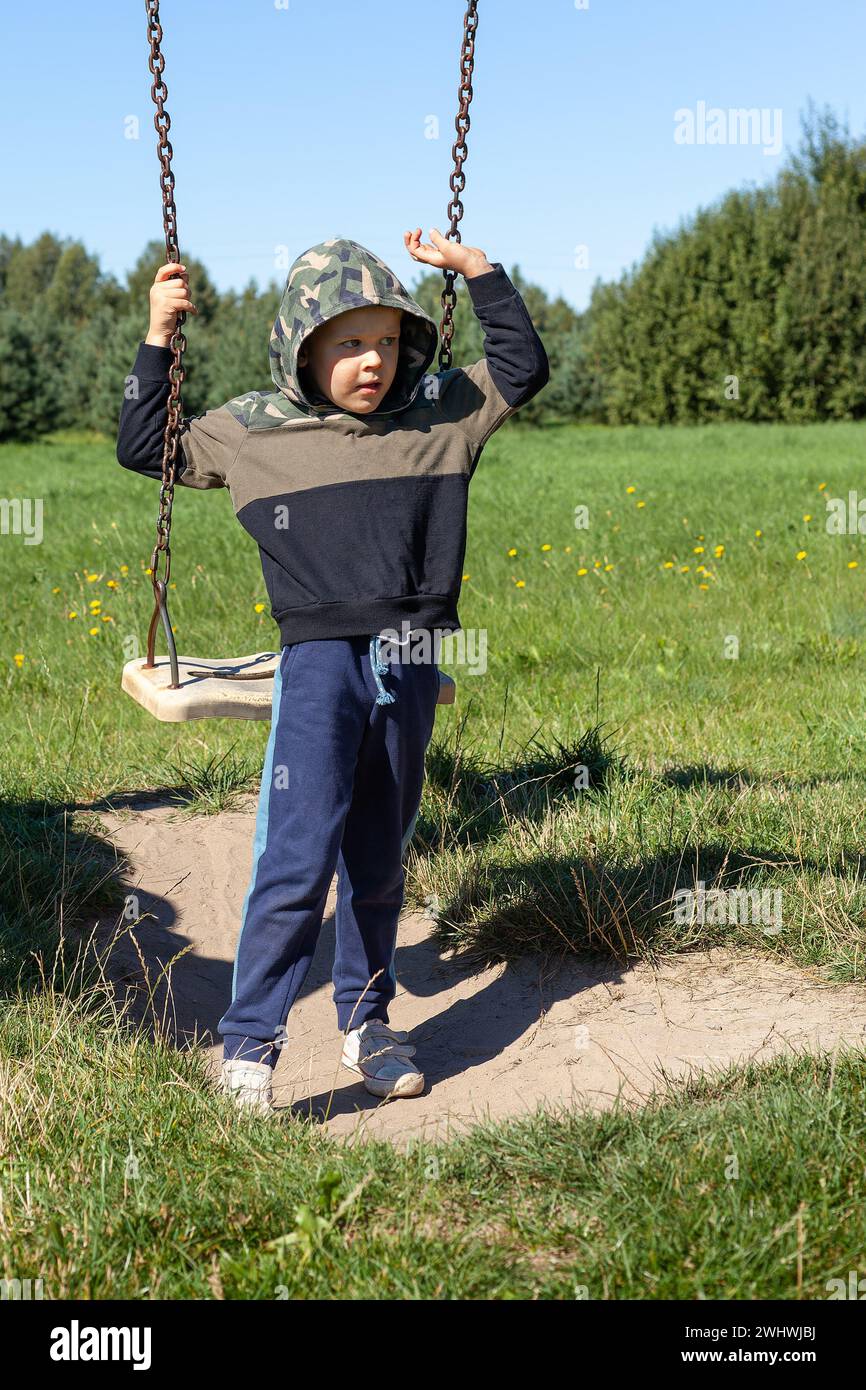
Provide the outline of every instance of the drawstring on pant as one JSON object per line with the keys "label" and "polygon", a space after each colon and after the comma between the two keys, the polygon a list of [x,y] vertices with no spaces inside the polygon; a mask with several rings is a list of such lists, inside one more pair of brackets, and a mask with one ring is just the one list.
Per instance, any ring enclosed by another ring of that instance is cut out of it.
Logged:
{"label": "drawstring on pant", "polygon": [[381,636],[377,634],[370,638],[370,660],[377,688],[376,703],[382,705],[395,702],[396,698],[394,694],[386,690],[380,676],[388,672],[388,664],[382,660],[380,650]]}

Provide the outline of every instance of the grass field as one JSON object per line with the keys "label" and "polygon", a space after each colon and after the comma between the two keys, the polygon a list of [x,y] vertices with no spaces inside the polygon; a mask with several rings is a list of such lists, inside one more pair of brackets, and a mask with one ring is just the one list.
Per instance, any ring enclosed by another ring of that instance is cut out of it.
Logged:
{"label": "grass field", "polygon": [[[257,789],[268,723],[159,725],[119,691],[126,640],[144,641],[152,600],[147,574],[159,488],[117,466],[112,441],[58,435],[31,446],[2,446],[5,496],[43,498],[43,543],[2,534],[0,838],[0,982],[8,1002],[0,1018],[0,1218],[6,1277],[41,1274],[53,1295],[271,1297],[280,1283],[294,1296],[575,1297],[576,1286],[594,1297],[821,1297],[826,1279],[846,1276],[862,1244],[864,1057],[774,1063],[681,1088],[640,1115],[543,1117],[479,1130],[457,1144],[398,1157],[386,1144],[348,1154],[308,1127],[239,1120],[201,1089],[202,1064],[124,1034],[103,997],[73,971],[77,926],[117,902],[91,802],[120,791],[167,787],[190,813],[212,814]],[[407,881],[408,900],[433,906],[442,940],[496,960],[532,950],[598,950],[623,960],[729,941],[815,966],[829,979],[863,980],[866,951],[866,556],[861,535],[828,535],[825,501],[859,486],[861,427],[837,426],[504,430],[488,445],[474,480],[461,622],[486,637],[487,672],[453,666],[459,705],[439,712]],[[254,545],[235,523],[227,494],[176,490],[172,610],[179,650],[199,656],[250,652],[276,644]],[[781,892],[781,930],[743,923],[677,925],[671,894],[697,883]],[[132,1134],[146,1181],[123,1176]],[[724,1180],[734,1133],[742,1179]],[[269,1248],[301,1215],[300,1240]],[[61,912],[67,953],[51,966]]]}

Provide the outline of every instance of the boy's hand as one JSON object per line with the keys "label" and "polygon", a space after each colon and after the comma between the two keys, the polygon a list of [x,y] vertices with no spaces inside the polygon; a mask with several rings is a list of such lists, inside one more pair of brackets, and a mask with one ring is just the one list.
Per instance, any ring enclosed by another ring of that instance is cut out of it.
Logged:
{"label": "boy's hand", "polygon": [[428,245],[421,242],[421,227],[404,232],[404,244],[413,259],[438,268],[463,274],[466,279],[494,270],[483,251],[443,237],[436,227],[431,228],[429,233],[435,245]]}
{"label": "boy's hand", "polygon": [[158,269],[154,282],[150,290],[150,326],[145,342],[157,346],[169,346],[175,331],[179,313],[183,311],[198,313],[189,298],[188,272],[185,266],[179,263],[167,263]]}

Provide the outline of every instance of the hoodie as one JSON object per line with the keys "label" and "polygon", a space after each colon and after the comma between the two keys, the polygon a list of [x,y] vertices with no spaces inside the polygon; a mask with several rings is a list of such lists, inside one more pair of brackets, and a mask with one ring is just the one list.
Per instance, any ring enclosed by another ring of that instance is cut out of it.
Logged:
{"label": "hoodie", "polygon": [[[272,392],[251,391],[182,422],[175,482],[194,488],[227,487],[238,520],[258,544],[264,580],[282,643],[422,629],[459,630],[457,607],[465,554],[468,488],[486,439],[549,381],[548,358],[520,296],[501,265],[466,281],[473,308],[483,328],[485,356],[469,366],[430,372],[438,343],[438,327],[380,258],[354,241],[335,237],[306,250],[291,266],[268,343]],[[403,309],[396,376],[377,410],[362,415],[344,410],[313,389],[297,361],[301,346],[320,324],[352,309],[376,304]],[[141,342],[132,371],[138,393],[122,402],[116,456],[122,466],[160,481],[172,352]]]}

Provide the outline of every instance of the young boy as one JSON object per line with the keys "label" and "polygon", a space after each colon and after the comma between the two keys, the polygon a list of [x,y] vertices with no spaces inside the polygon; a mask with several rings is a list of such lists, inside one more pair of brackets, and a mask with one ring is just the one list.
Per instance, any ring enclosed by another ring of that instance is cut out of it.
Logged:
{"label": "young boy", "polygon": [[[438,327],[382,261],[354,241],[334,238],[306,250],[290,269],[268,348],[275,392],[251,392],[183,422],[175,479],[194,488],[228,487],[237,518],[256,540],[281,646],[256,822],[251,879],[243,907],[230,1006],[218,1026],[224,1045],[222,1085],[241,1104],[267,1113],[272,1104],[271,1076],[289,1012],[311,964],[334,871],[338,876],[334,997],[345,1065],[362,1076],[368,1092],[387,1098],[420,1094],[425,1083],[405,1034],[390,1028],[387,1009],[396,992],[394,955],[404,887],[403,854],[414,829],[439,690],[437,638],[460,627],[457,606],[465,553],[468,486],[487,438],[549,381],[548,359],[521,298],[500,263],[431,229],[432,244],[421,243],[419,227],[403,236],[413,260],[462,273],[484,334],[485,357],[467,367],[429,372],[438,346]],[[123,466],[160,480],[172,336],[179,311],[192,311],[185,266],[161,267],[150,293],[151,323],[132,370],[138,396],[123,400],[116,455]],[[416,647],[389,669],[380,645],[409,642]]]}

